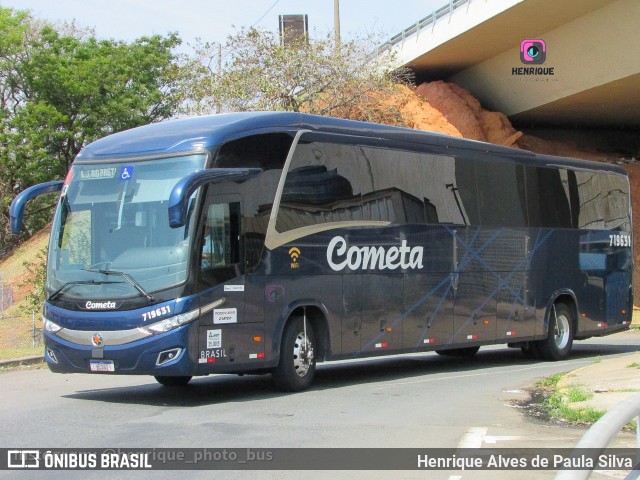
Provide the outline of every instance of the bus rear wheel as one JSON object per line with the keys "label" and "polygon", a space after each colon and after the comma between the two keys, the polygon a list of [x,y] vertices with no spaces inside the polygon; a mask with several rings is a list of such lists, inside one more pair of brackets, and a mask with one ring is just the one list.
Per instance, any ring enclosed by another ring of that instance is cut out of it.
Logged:
{"label": "bus rear wheel", "polygon": [[536,351],[541,358],[548,360],[560,360],[568,357],[572,346],[574,333],[574,325],[575,321],[573,312],[569,306],[563,303],[557,303],[550,314],[549,319],[549,331],[546,339],[538,342],[536,345]]}
{"label": "bus rear wheel", "polygon": [[191,376],[155,376],[156,381],[162,385],[169,387],[177,387],[186,386],[192,378]]}
{"label": "bus rear wheel", "polygon": [[314,354],[315,344],[315,335],[312,327],[307,321],[306,328],[302,318],[298,317],[289,322],[284,331],[280,353],[280,360],[278,365],[272,372],[272,377],[277,388],[283,391],[293,392],[305,390],[311,385],[315,373],[316,359]]}

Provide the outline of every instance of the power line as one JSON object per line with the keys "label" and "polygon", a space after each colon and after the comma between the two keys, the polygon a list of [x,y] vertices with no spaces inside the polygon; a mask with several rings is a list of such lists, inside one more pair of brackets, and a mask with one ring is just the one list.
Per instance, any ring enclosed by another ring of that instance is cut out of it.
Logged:
{"label": "power line", "polygon": [[278,4],[280,0],[276,0],[273,5],[271,5],[267,11],[252,25],[251,24],[251,28],[255,27],[270,11]]}

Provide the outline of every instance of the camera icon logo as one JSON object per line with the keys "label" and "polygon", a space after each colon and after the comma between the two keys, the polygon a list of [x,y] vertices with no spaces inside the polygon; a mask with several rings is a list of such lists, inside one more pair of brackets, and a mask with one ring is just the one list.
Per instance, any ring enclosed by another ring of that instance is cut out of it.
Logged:
{"label": "camera icon logo", "polygon": [[546,60],[546,43],[541,39],[526,39],[521,41],[520,46],[520,58],[522,63],[527,64],[543,64]]}

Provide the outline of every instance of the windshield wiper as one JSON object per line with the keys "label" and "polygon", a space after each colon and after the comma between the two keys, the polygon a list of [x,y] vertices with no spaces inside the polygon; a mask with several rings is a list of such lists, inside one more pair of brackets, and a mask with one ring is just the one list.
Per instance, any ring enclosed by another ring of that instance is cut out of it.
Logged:
{"label": "windshield wiper", "polygon": [[117,275],[122,277],[143,296],[146,297],[150,304],[155,301],[155,298],[144,290],[140,284],[128,274],[124,272],[111,270],[97,269],[99,270],[84,269],[85,271],[103,274],[106,275]]}
{"label": "windshield wiper", "polygon": [[70,287],[80,285],[86,285],[88,284],[99,285],[111,283],[120,283],[118,282],[104,282],[92,280],[86,280],[82,281],[71,281],[64,284],[60,288],[55,291],[48,297],[48,301],[52,301]]}

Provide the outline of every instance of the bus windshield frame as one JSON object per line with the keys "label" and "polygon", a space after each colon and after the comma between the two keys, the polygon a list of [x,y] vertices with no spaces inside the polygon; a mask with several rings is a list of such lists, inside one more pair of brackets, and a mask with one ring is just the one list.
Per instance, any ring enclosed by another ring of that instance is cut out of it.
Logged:
{"label": "bus windshield frame", "polygon": [[65,297],[96,300],[107,299],[111,301],[135,297],[150,302],[154,299],[149,293],[164,290],[184,283],[187,279],[192,227],[195,215],[191,215],[197,192],[191,195],[187,222],[180,228],[171,228],[168,221],[167,207],[171,190],[185,176],[205,168],[207,153],[196,154],[110,163],[76,163],[70,171],[62,190],[51,233],[47,271],[47,289],[50,299]]}

